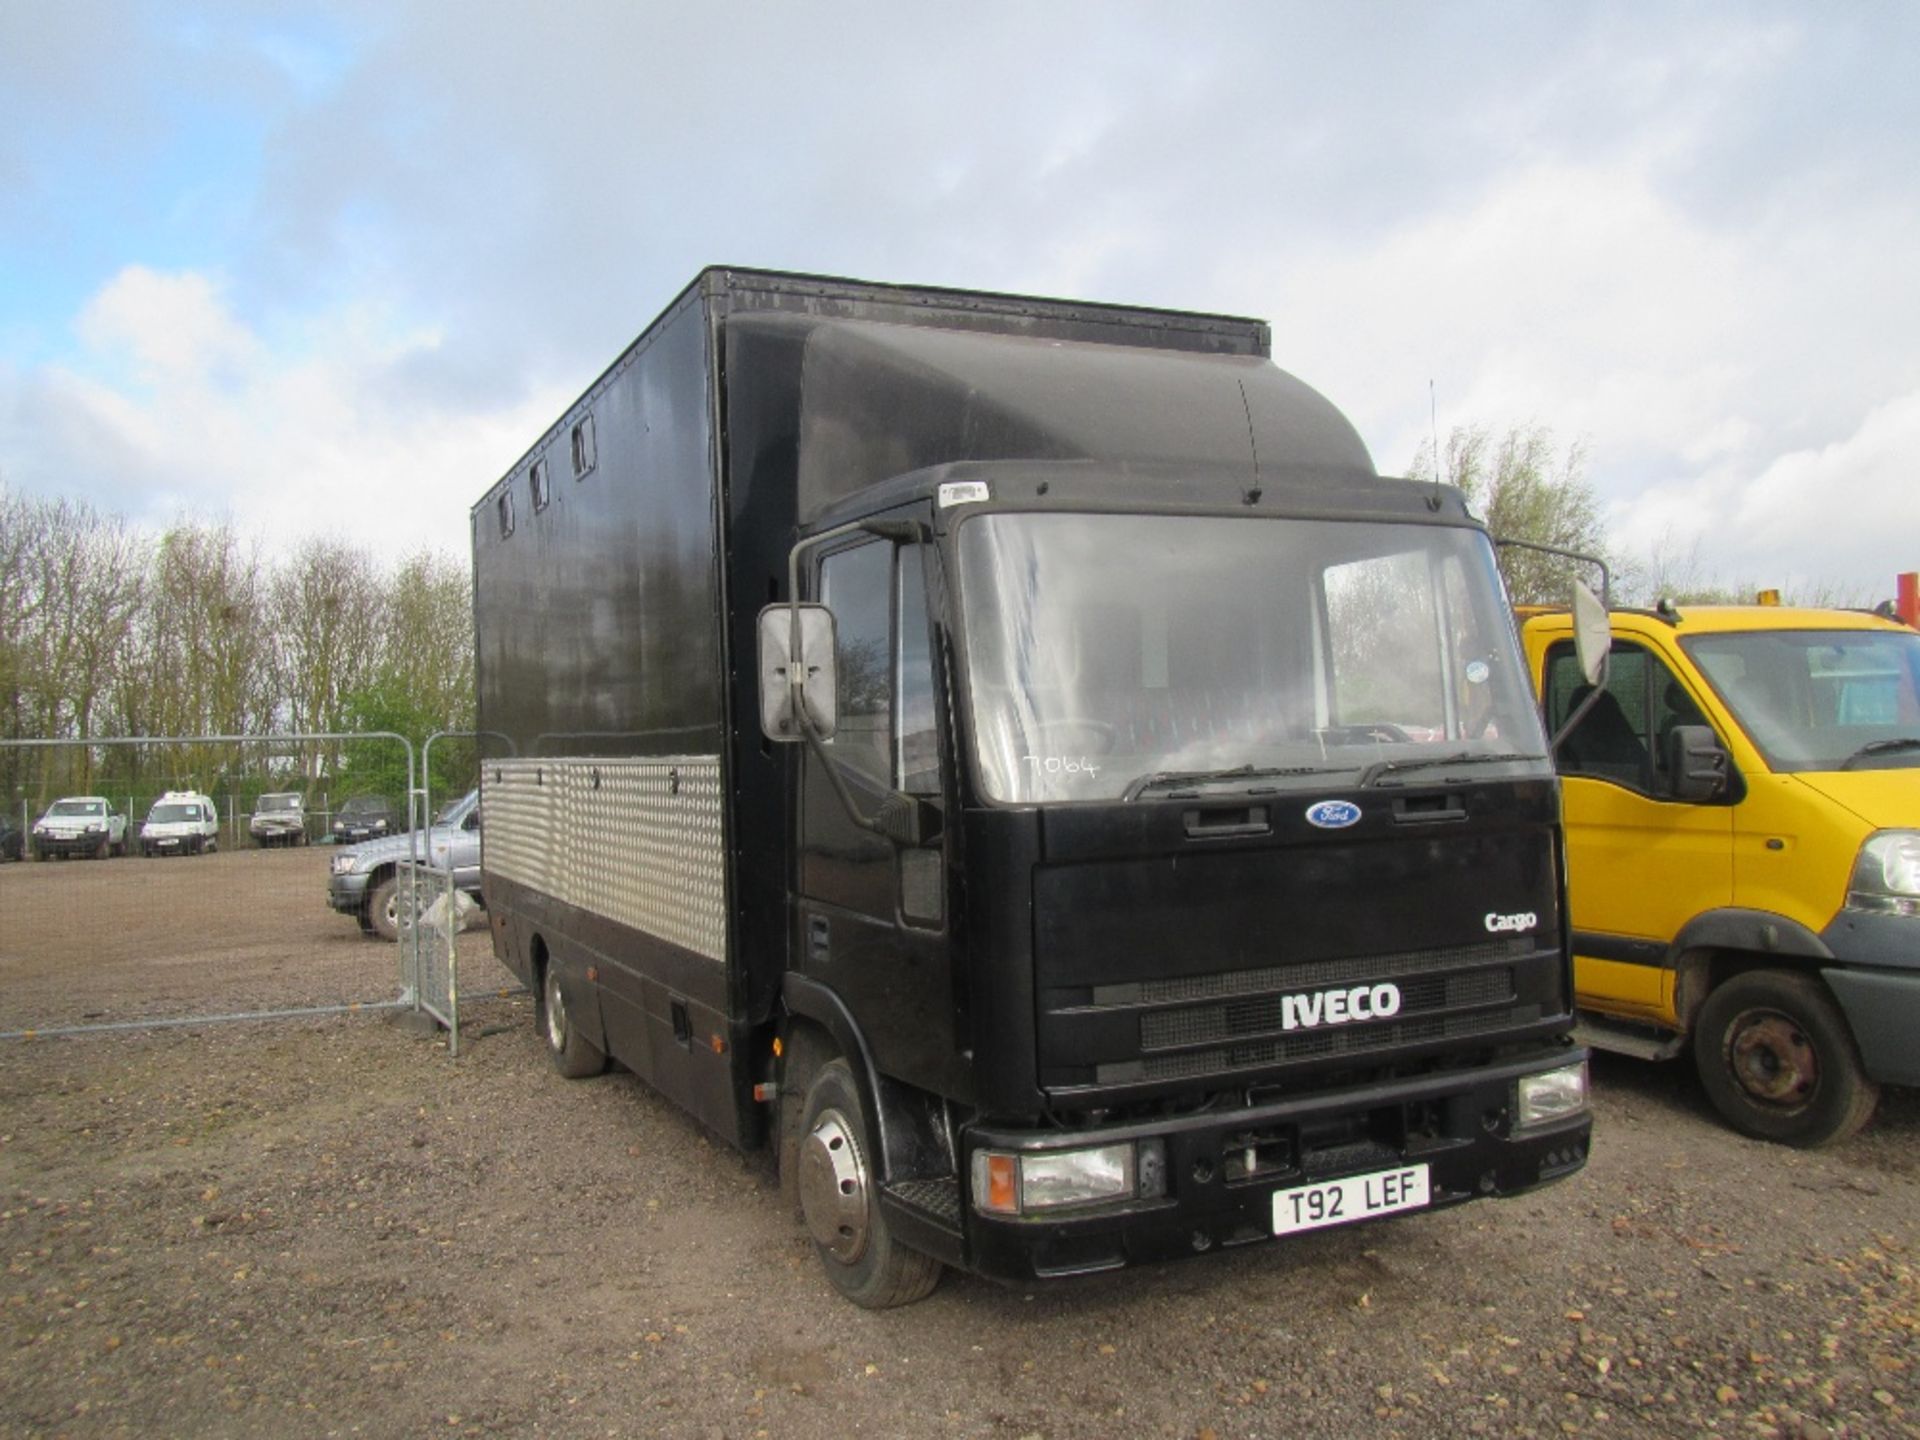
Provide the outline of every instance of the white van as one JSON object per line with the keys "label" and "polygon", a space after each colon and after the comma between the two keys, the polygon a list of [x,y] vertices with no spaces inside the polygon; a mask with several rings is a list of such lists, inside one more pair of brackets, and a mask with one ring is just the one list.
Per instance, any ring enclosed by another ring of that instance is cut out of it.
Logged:
{"label": "white van", "polygon": [[218,849],[218,816],[212,799],[200,792],[166,792],[154,802],[139,833],[141,853],[146,856],[210,852]]}

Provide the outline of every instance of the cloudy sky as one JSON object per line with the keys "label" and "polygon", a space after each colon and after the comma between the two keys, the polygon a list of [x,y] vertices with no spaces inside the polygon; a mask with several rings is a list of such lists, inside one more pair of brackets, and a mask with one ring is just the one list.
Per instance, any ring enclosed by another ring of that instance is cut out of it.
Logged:
{"label": "cloudy sky", "polygon": [[1431,381],[1441,426],[1536,424],[1584,442],[1616,550],[1690,562],[1697,577],[1890,594],[1895,571],[1920,568],[1920,13],[1915,4],[1175,4],[547,3],[207,4],[0,0],[0,483],[19,493],[80,496],[143,523],[222,515],[277,542],[340,527],[385,555],[427,544],[464,552],[468,505],[704,264],[725,263],[1259,315],[1273,322],[1274,358],[1347,410],[1385,471],[1404,472],[1428,431]]}

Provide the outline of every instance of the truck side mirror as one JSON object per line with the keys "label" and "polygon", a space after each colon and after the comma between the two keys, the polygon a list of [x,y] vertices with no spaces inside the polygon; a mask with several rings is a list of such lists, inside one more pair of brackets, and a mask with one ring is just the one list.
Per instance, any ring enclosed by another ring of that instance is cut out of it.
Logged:
{"label": "truck side mirror", "polygon": [[1597,688],[1603,684],[1611,645],[1610,625],[1605,605],[1584,582],[1574,580],[1571,601],[1575,646],[1580,669],[1588,684]]}
{"label": "truck side mirror", "polygon": [[[758,624],[758,677],[762,733],[773,742],[793,742],[807,738],[795,705],[803,705],[808,728],[822,741],[834,737],[837,714],[834,618],[825,606],[810,603],[784,604],[769,605],[760,612]],[[791,653],[796,634],[799,642],[797,659]]]}
{"label": "truck side mirror", "polygon": [[1667,752],[1665,758],[1674,798],[1687,801],[1707,801],[1721,794],[1727,786],[1729,758],[1713,730],[1705,725],[1678,725],[1666,736]]}

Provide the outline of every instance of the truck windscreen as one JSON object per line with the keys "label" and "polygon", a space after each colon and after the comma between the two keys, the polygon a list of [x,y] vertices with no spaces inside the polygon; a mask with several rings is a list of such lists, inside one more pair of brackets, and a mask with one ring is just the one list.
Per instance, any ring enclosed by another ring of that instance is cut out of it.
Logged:
{"label": "truck windscreen", "polygon": [[1727,632],[1684,637],[1682,644],[1776,771],[1828,771],[1843,768],[1912,768],[1920,765],[1920,634],[1893,630]]}
{"label": "truck windscreen", "polygon": [[1544,773],[1546,749],[1487,540],[1477,531],[1425,525],[1286,519],[1003,512],[972,517],[959,530],[960,583],[979,783],[990,798],[1009,803],[1112,799],[1143,794],[1154,782],[1249,768],[1239,785],[1316,790],[1409,768],[1408,781],[1441,777],[1455,761]]}

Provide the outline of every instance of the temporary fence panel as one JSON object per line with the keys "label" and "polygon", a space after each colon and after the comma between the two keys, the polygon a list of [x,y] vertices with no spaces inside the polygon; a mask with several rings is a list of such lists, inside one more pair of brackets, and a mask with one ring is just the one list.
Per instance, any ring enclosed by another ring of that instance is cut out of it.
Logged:
{"label": "temporary fence panel", "polygon": [[[388,732],[0,741],[0,998],[0,1038],[417,1005],[421,971],[408,947],[368,943],[355,902],[375,879],[372,871],[336,875],[335,820],[381,828],[375,805],[345,805],[349,794],[392,800],[385,827],[402,863],[421,840],[404,835],[408,799],[417,793],[414,747]],[[306,801],[301,827],[254,825],[262,795],[298,794]]]}

